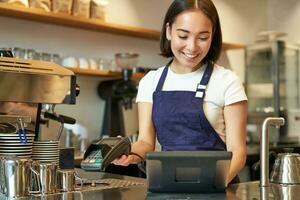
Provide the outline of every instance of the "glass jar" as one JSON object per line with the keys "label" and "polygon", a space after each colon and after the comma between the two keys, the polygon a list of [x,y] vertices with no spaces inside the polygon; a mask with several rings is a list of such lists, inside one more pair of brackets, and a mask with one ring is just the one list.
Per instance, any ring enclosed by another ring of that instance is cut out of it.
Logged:
{"label": "glass jar", "polygon": [[16,47],[14,48],[12,48],[12,52],[15,58],[24,59],[25,57],[26,50],[22,48]]}
{"label": "glass jar", "polygon": [[36,51],[33,49],[28,49],[25,51],[25,55],[24,58],[26,59],[30,59],[35,60],[36,58]]}
{"label": "glass jar", "polygon": [[50,61],[51,62],[55,63],[60,65],[61,63],[61,59],[59,54],[51,54]]}

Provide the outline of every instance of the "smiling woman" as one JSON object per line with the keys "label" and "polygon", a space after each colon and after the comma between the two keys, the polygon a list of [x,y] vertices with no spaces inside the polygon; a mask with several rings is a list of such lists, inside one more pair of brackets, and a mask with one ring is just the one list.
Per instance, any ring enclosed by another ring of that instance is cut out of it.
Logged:
{"label": "smiling woman", "polygon": [[[167,57],[174,57],[171,47],[171,40],[167,38],[167,29],[172,27],[177,21],[183,26],[195,31],[199,34],[207,32],[211,36],[210,40],[210,44],[212,48],[208,47],[209,51],[203,61],[204,63],[208,60],[215,61],[219,58],[221,52],[222,42],[222,36],[220,23],[217,11],[212,2],[208,1],[185,1],[179,0],[174,2],[170,7],[165,17],[164,22],[164,26],[162,27],[161,42],[160,40],[161,55]],[[193,18],[196,21],[192,21]],[[190,15],[185,13],[190,13]]]}
{"label": "smiling woman", "polygon": [[[211,0],[175,0],[170,6],[166,14],[161,35],[161,55],[171,59],[168,64],[154,71],[150,71],[140,82],[137,98],[139,115],[139,137],[137,142],[132,145],[132,151],[144,157],[146,153],[155,149],[156,136],[161,146],[163,151],[191,151],[196,150],[231,151],[233,156],[227,181],[237,181],[236,175],[243,168],[246,158],[246,122],[247,98],[240,80],[233,72],[220,66],[215,63],[219,57],[222,45],[222,35],[217,11]],[[119,165],[126,165],[137,162],[141,159],[133,155],[123,156],[113,162]]]}
{"label": "smiling woman", "polygon": [[[210,48],[212,37],[212,25],[210,19],[206,15],[201,12],[197,10],[191,11],[186,11],[179,15],[176,21],[171,25],[167,22],[166,37],[168,41],[172,41],[171,46],[171,52],[173,52],[175,58],[172,64],[173,69],[175,73],[187,73],[196,70],[201,67],[201,63],[208,52]],[[201,26],[198,25],[201,20]]]}

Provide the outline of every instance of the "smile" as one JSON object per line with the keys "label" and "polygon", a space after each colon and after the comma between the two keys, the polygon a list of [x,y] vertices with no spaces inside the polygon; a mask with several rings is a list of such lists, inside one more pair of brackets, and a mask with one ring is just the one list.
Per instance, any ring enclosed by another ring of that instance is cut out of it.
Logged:
{"label": "smile", "polygon": [[197,57],[199,54],[194,54],[184,53],[183,51],[183,55],[189,59],[193,59]]}

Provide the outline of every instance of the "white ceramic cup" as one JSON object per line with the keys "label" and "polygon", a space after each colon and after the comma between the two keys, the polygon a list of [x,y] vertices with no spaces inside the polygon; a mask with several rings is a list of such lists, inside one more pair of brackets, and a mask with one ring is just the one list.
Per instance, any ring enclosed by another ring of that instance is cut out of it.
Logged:
{"label": "white ceramic cup", "polygon": [[62,60],[62,65],[66,67],[73,68],[79,67],[78,66],[78,60],[74,57],[67,57]]}
{"label": "white ceramic cup", "polygon": [[87,58],[81,57],[77,60],[79,60],[79,67],[83,69],[88,69],[89,67],[89,63]]}
{"label": "white ceramic cup", "polygon": [[98,67],[97,63],[94,59],[90,58],[91,59],[88,59],[89,64],[89,68],[92,69],[96,69],[94,70],[98,69]]}

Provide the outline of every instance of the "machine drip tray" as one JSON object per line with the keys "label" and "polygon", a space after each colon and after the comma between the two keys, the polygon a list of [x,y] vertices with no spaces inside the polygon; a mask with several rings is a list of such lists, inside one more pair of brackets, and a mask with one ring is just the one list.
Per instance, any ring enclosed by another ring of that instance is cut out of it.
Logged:
{"label": "machine drip tray", "polygon": [[[82,192],[87,191],[100,190],[116,188],[123,188],[135,186],[145,186],[146,184],[144,183],[127,180],[115,179],[100,179],[96,180],[85,180],[83,183],[82,189],[81,190]],[[77,183],[78,188],[80,184],[81,183]]]}
{"label": "machine drip tray", "polygon": [[[83,183],[83,187],[90,187],[88,186],[92,187],[107,186],[111,185],[109,183],[105,183],[100,181],[92,181],[90,182],[85,182]],[[80,185],[79,183],[78,186]]]}

